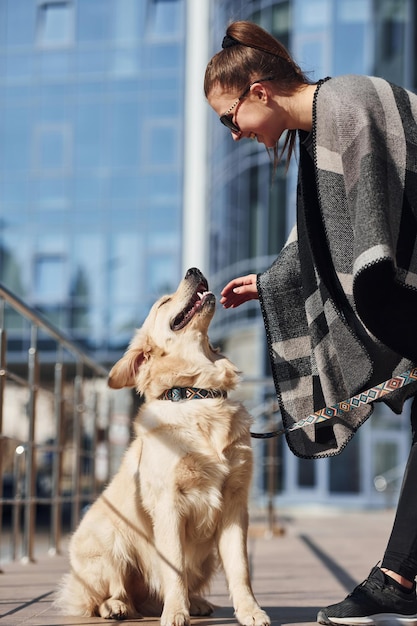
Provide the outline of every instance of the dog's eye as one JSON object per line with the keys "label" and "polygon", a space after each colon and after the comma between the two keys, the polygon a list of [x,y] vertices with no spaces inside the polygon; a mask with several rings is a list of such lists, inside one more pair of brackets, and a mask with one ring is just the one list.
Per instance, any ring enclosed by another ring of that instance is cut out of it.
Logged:
{"label": "dog's eye", "polygon": [[161,302],[160,303],[158,307],[158,309],[162,307],[164,305],[171,301],[171,298],[169,297],[165,299]]}

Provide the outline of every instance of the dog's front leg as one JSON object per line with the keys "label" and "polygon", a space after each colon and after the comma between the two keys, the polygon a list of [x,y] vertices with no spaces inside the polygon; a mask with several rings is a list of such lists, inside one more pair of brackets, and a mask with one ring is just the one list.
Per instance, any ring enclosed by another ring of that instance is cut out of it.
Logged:
{"label": "dog's front leg", "polygon": [[233,516],[226,519],[219,536],[219,551],[226,577],[237,620],[244,626],[269,626],[270,620],[266,612],[261,609],[254,596],[250,581],[247,547],[247,539],[248,517],[247,512],[237,510]]}
{"label": "dog's front leg", "polygon": [[154,521],[154,534],[162,586],[162,592],[164,605],[161,617],[161,626],[188,626],[190,622],[188,590],[186,571],[185,572],[183,541],[184,537],[184,529],[177,510],[172,502],[161,501],[158,505]]}

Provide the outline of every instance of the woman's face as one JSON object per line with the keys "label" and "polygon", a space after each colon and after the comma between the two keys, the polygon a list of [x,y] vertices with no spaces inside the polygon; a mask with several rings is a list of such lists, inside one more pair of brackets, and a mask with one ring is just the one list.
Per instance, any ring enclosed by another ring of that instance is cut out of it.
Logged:
{"label": "woman's face", "polygon": [[286,116],[280,109],[278,102],[273,96],[271,89],[266,84],[255,82],[251,87],[247,94],[241,97],[241,93],[226,92],[218,85],[213,88],[207,98],[210,105],[220,117],[227,114],[233,123],[238,128],[239,132],[229,131],[235,141],[245,138],[257,139],[258,143],[262,143],[268,148],[273,148],[286,128],[284,120]]}

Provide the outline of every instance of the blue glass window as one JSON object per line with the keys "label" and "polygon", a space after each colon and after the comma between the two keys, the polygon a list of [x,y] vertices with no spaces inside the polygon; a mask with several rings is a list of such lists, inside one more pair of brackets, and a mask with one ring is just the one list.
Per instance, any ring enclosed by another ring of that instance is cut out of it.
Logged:
{"label": "blue glass window", "polygon": [[52,55],[50,50],[44,51],[38,55],[39,70],[40,76],[49,78],[52,77],[62,80],[64,77],[66,80],[72,68],[72,53],[67,50],[59,51],[56,49]]}
{"label": "blue glass window", "polygon": [[2,126],[2,149],[3,165],[6,170],[20,170],[29,169],[29,151],[31,132],[31,116],[29,107],[20,107],[11,105],[5,108],[5,114],[2,119],[0,125],[0,129]]}
{"label": "blue glass window", "polygon": [[50,46],[69,45],[73,40],[73,7],[72,2],[57,1],[45,2],[38,7],[38,22],[37,35],[38,43],[43,46]]}
{"label": "blue glass window", "polygon": [[[67,209],[69,205],[68,188],[68,179],[55,176],[49,176],[47,177],[38,179],[36,182],[37,193],[35,193],[33,199],[38,205],[41,210],[62,210]],[[48,215],[48,220],[51,218]]]}
{"label": "blue glass window", "polygon": [[[139,69],[139,54],[137,49],[133,47],[129,47],[125,48],[115,49],[111,57],[110,65],[110,69],[112,76],[121,79],[136,77]],[[139,90],[139,85],[135,84],[132,88],[133,89]],[[120,91],[120,83],[116,86]]]}
{"label": "blue glass window", "polygon": [[367,0],[345,0],[337,4],[337,18],[335,24],[335,37],[337,44],[334,48],[333,68],[331,69],[331,73],[343,74],[348,73],[362,73],[371,71],[370,62],[370,54],[371,50],[369,34],[369,26],[371,22],[371,3]]}
{"label": "blue glass window", "polygon": [[109,133],[110,141],[110,155],[112,167],[138,167],[139,163],[139,147],[140,143],[138,105],[136,101],[122,102],[115,101],[112,107]]}
{"label": "blue glass window", "polygon": [[69,129],[64,125],[42,125],[37,128],[35,135],[35,168],[41,171],[62,171],[69,167],[70,156],[69,153]]}
{"label": "blue glass window", "polygon": [[[23,173],[23,175],[19,176],[8,177],[3,180],[0,189],[0,206],[5,208],[6,212],[15,211],[16,209],[15,219],[22,214],[23,208],[27,202],[28,192],[26,173]],[[2,219],[0,216],[0,233],[2,226]]]}
{"label": "blue glass window", "polygon": [[75,66],[76,64],[76,70],[79,75],[89,75],[93,74],[106,73],[110,64],[111,56],[110,52],[105,50],[99,49],[85,50],[82,48],[77,48],[76,53]]}
{"label": "blue glass window", "polygon": [[112,303],[109,307],[106,313],[106,322],[105,341],[110,349],[116,350],[119,352],[125,349],[136,328],[141,325],[149,311],[148,307],[145,308],[142,300],[139,304],[124,303],[120,305]]}
{"label": "blue glass window", "polygon": [[153,120],[152,122],[148,121],[145,127],[145,140],[143,146],[144,152],[144,161],[149,167],[160,166],[178,166],[179,162],[179,140],[178,123],[175,121],[162,121]]}
{"label": "blue glass window", "polygon": [[112,253],[108,263],[108,270],[110,278],[111,291],[110,298],[120,301],[125,300],[130,298],[134,299],[139,285],[139,281],[135,286],[135,281],[140,275],[141,256],[140,252],[144,246],[143,235],[136,232],[115,233],[112,243]]}
{"label": "blue glass window", "polygon": [[108,0],[83,0],[77,4],[77,37],[78,41],[87,43],[108,41],[110,39],[112,23],[113,23],[112,3]]}
{"label": "blue glass window", "polygon": [[40,254],[35,258],[34,269],[34,296],[37,301],[46,301],[50,300],[56,302],[64,300],[67,295],[65,276],[66,263],[63,256],[56,254]]}
{"label": "blue glass window", "polygon": [[375,65],[372,69],[372,73],[378,76],[381,76],[397,84],[403,84],[406,79],[406,64],[405,60],[407,56],[406,45],[406,25],[408,18],[408,14],[411,10],[407,11],[407,4],[406,0],[383,0],[373,5],[374,9],[375,39]]}
{"label": "blue glass window", "polygon": [[5,66],[4,73],[8,82],[18,82],[23,79],[27,79],[32,75],[33,69],[33,63],[34,59],[33,54],[21,53],[15,52],[17,53],[9,53],[5,62]]}
{"label": "blue glass window", "polygon": [[104,160],[103,139],[103,107],[98,106],[97,102],[93,100],[88,102],[80,102],[78,106],[76,122],[75,123],[75,167],[79,170],[86,168],[97,168],[103,165]]}
{"label": "blue glass window", "polygon": [[136,202],[140,196],[141,191],[138,177],[136,173],[133,175],[113,175],[109,181],[109,197],[111,201],[115,201],[115,205],[116,207],[121,200],[124,202]]}
{"label": "blue glass window", "polygon": [[[140,181],[144,195],[148,198],[150,203],[154,206],[178,205],[179,206],[181,199],[181,194],[182,190],[181,185],[181,180],[176,172],[164,172],[162,177],[159,172],[147,172],[141,177]],[[164,219],[162,223],[166,223]]]}
{"label": "blue glass window", "polygon": [[107,259],[104,250],[104,239],[102,235],[94,233],[84,234],[78,233],[74,241],[73,256],[73,264],[72,269],[73,275],[71,281],[73,290],[78,276],[84,276],[84,293],[74,293],[78,297],[82,296],[86,299],[95,307],[103,310],[106,298],[106,281],[109,277],[112,270],[111,259]]}
{"label": "blue glass window", "polygon": [[113,26],[114,40],[118,42],[126,43],[130,42],[135,43],[139,37],[139,26],[140,20],[139,16],[140,4],[137,0],[116,0],[114,4],[115,16],[114,15]]}
{"label": "blue glass window", "polygon": [[103,180],[99,173],[91,173],[89,170],[88,173],[79,173],[74,180],[74,201],[77,207],[89,205],[90,209],[94,209],[96,212],[101,210],[103,199]]}
{"label": "blue glass window", "polygon": [[152,44],[146,47],[145,51],[148,67],[155,69],[167,71],[168,70],[173,70],[178,71],[183,61],[183,54],[184,52],[182,47],[176,43],[169,43],[171,44],[157,45]]}
{"label": "blue glass window", "polygon": [[183,4],[182,0],[150,0],[149,15],[147,28],[147,32],[151,37],[166,38],[177,38],[181,32],[182,22],[182,14]]}
{"label": "blue glass window", "polygon": [[297,29],[306,32],[313,30],[329,27],[331,23],[331,0],[294,0],[294,21],[293,23],[297,25]]}
{"label": "blue glass window", "polygon": [[[2,253],[2,266],[0,271],[1,279],[6,285],[18,295],[25,298],[27,294],[25,286],[28,282],[27,277],[27,268],[29,268],[31,259],[29,251],[33,240],[33,234],[28,234],[25,230],[25,226],[21,224],[12,224],[10,219],[6,220],[0,217],[1,240],[0,245],[0,249]],[[8,234],[9,227],[15,234]]]}
{"label": "blue glass window", "polygon": [[0,18],[2,26],[0,30],[2,39],[5,38],[8,47],[12,47],[24,45],[33,45],[35,28],[34,24],[35,16],[35,12],[33,8],[33,0],[3,0],[1,3]]}
{"label": "blue glass window", "polygon": [[156,298],[165,293],[172,293],[176,289],[178,281],[178,264],[177,260],[178,258],[176,254],[163,254],[162,252],[153,257],[148,255],[147,264],[147,282],[150,294],[152,294],[154,298]]}

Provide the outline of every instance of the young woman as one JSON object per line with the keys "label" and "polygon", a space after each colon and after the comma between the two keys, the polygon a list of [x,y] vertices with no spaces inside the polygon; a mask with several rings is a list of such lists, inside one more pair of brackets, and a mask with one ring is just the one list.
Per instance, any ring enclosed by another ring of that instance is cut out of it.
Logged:
{"label": "young woman", "polygon": [[[221,301],[226,308],[238,306],[251,299],[259,299],[265,323],[273,374],[285,427],[320,409],[341,401],[411,368],[417,361],[417,96],[380,78],[348,75],[311,83],[278,40],[252,22],[235,22],[229,26],[221,49],[207,65],[204,85],[206,98],[235,141],[252,137],[273,151],[275,164],[282,155],[277,145],[285,132],[284,150],[289,161],[298,138],[299,166],[297,201],[297,223],[287,243],[272,266],[262,274],[237,277],[224,287]],[[417,606],[415,578],[417,571],[417,403],[414,399],[411,412],[413,440],[393,529],[380,567],[373,567],[368,578],[343,601],[321,610],[316,618],[320,624],[369,624],[388,623],[417,624]],[[343,420],[338,418],[288,433],[287,440],[293,452],[303,458],[317,458],[340,453],[372,410],[368,404],[347,413]],[[406,399],[417,394],[417,383],[412,383],[386,396],[384,401],[399,414]]]}

